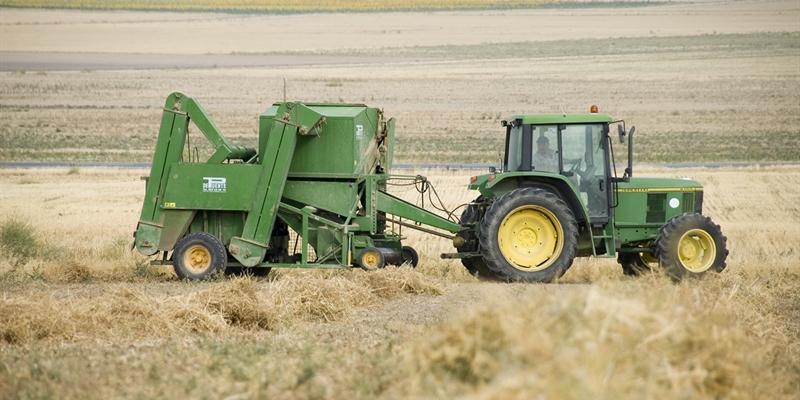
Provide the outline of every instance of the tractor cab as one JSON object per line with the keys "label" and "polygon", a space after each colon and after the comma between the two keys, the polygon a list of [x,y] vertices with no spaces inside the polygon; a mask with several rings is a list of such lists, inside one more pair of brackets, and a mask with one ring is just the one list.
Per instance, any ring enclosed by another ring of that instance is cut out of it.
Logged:
{"label": "tractor cab", "polygon": [[579,197],[578,201],[585,205],[591,224],[602,225],[608,222],[611,212],[611,204],[609,148],[607,137],[608,124],[612,119],[609,115],[592,113],[567,115],[561,114],[548,114],[517,116],[505,123],[506,131],[506,148],[503,168],[504,172],[538,173],[544,181],[550,180],[548,175],[558,175],[560,179],[569,183],[573,192]]}

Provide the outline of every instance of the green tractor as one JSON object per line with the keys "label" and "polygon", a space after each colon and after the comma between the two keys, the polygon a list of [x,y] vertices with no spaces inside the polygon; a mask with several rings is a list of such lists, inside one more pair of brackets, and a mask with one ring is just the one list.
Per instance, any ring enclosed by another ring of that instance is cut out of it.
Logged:
{"label": "green tractor", "polygon": [[[501,123],[506,130],[505,154],[501,172],[492,167],[489,174],[472,177],[469,188],[480,192],[480,196],[468,204],[460,218],[460,229],[453,241],[459,253],[443,254],[442,258],[459,258],[472,274],[509,281],[551,282],[562,276],[578,256],[616,257],[626,275],[637,275],[659,266],[673,279],[702,276],[709,271],[720,272],[726,267],[726,238],[717,224],[702,214],[703,188],[698,182],[685,179],[633,178],[632,157],[634,127],[627,133],[624,121],[615,121],[608,114],[599,114],[594,105],[588,114],[551,114],[515,115]],[[620,143],[628,142],[627,166],[621,176],[617,176],[610,132],[612,125],[617,125]]]}

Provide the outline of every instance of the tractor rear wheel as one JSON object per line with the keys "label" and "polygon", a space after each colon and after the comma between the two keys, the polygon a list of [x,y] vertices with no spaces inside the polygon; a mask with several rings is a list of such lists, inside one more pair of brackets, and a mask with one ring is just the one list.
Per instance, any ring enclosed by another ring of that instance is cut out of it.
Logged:
{"label": "tractor rear wheel", "polygon": [[[494,273],[488,267],[482,256],[476,257],[462,258],[461,263],[467,269],[469,273],[480,278],[495,278]],[[472,203],[468,204],[462,213],[458,224],[462,227],[468,224],[480,223],[480,211],[476,203],[485,201],[484,197],[480,196]],[[460,252],[474,252],[478,250],[479,240],[473,230],[459,231],[457,235],[464,239],[465,244],[456,248]]]}
{"label": "tractor rear wheel", "polygon": [[700,214],[686,213],[674,217],[661,227],[655,243],[656,251],[655,255],[667,274],[674,280],[679,280],[686,276],[693,277],[702,277],[707,271],[722,272],[726,267],[726,260],[728,253],[726,246],[727,239],[722,233],[720,228],[708,217]]}
{"label": "tractor rear wheel", "polygon": [[507,193],[498,199],[487,211],[481,224],[480,243],[486,264],[498,278],[508,281],[551,282],[562,276],[571,265],[576,255],[579,236],[576,219],[566,203],[554,194],[540,188],[520,188]]}
{"label": "tractor rear wheel", "polygon": [[225,248],[221,242],[214,236],[205,232],[197,232],[184,236],[177,244],[173,253],[173,267],[177,276],[181,279],[198,280],[203,280],[217,273],[224,274],[227,264],[227,253]]}

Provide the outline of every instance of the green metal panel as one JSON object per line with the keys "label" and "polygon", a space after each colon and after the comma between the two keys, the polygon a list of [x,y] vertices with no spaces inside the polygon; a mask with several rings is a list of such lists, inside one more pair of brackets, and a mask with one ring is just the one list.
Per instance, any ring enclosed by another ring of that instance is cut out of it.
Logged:
{"label": "green metal panel", "polygon": [[265,253],[266,245],[272,231],[279,203],[288,171],[288,166],[292,158],[296,141],[296,128],[283,123],[275,123],[269,137],[258,183],[255,187],[249,210],[248,217],[241,237],[234,237],[231,242],[230,249],[231,253],[245,266],[253,266],[261,262]]}
{"label": "green metal panel", "polygon": [[261,168],[257,165],[241,164],[222,164],[218,165],[190,163],[173,165],[168,176],[162,207],[176,209],[235,210],[248,210],[253,196],[253,189],[256,185]]}
{"label": "green metal panel", "polygon": [[[302,136],[298,138],[295,153],[289,169],[289,177],[354,178],[371,173],[374,166],[381,155],[376,139],[376,133],[382,121],[378,110],[361,105],[321,104],[298,104],[300,112],[308,112],[325,118],[319,129],[318,137]],[[281,113],[279,109],[284,103],[277,103],[260,115],[260,125],[261,153],[264,153],[266,140],[277,115]],[[384,154],[384,162],[391,162],[393,131],[383,142],[387,150]],[[394,126],[393,121],[388,125],[392,130]]]}
{"label": "green metal panel", "polygon": [[163,214],[163,228],[159,239],[158,250],[163,251],[169,251],[173,249],[180,238],[184,235],[187,230],[189,225],[194,217],[196,210],[165,210]]}
{"label": "green metal panel", "polygon": [[658,228],[671,218],[694,208],[695,194],[702,191],[702,185],[695,181],[686,179],[662,178],[632,178],[628,183],[623,182],[619,183],[616,190],[617,206],[615,210],[615,236],[619,237],[622,244],[645,241],[654,239],[658,233]]}
{"label": "green metal panel", "polygon": [[135,245],[138,251],[145,255],[152,255],[159,251],[164,220],[161,200],[166,182],[166,178],[169,174],[171,166],[181,160],[186,131],[188,127],[188,115],[173,110],[178,94],[172,93],[166,100],[150,174],[147,184],[145,196],[136,235]]}
{"label": "green metal panel", "polygon": [[245,218],[244,212],[228,211],[209,211],[203,210],[196,213],[188,229],[187,233],[200,232],[206,232],[211,234],[216,237],[226,246],[230,243],[231,238],[241,233],[243,229]]}
{"label": "green metal panel", "polygon": [[583,123],[607,123],[613,120],[611,116],[607,114],[588,113],[586,114],[536,114],[514,115],[508,117],[508,121],[512,121],[521,119],[523,124],[545,125],[560,124]]}
{"label": "green metal panel", "polygon": [[348,216],[352,209],[355,203],[359,201],[358,190],[356,182],[339,182],[304,180],[290,180],[285,183],[283,198],[291,200],[299,203],[312,205],[318,209],[328,211],[343,216]]}
{"label": "green metal panel", "polygon": [[263,163],[263,158],[265,151],[268,138],[273,126],[274,119],[279,107],[276,103],[259,116],[259,152],[258,150],[259,158],[259,164]]}

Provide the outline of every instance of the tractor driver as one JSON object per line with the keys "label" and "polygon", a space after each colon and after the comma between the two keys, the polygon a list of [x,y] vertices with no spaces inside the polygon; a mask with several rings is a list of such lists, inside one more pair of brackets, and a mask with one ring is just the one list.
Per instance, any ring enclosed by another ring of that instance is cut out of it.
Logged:
{"label": "tractor driver", "polygon": [[535,170],[543,171],[547,172],[558,173],[558,161],[555,153],[549,146],[549,138],[543,135],[538,137],[537,142],[537,150],[533,156],[532,162]]}
{"label": "tractor driver", "polygon": [[[558,173],[558,159],[555,151],[549,148],[550,142],[547,136],[542,135],[537,140],[537,151],[534,153],[532,163],[535,170],[543,171],[547,172]],[[580,158],[572,159],[564,158],[564,163],[577,165],[580,161]]]}

